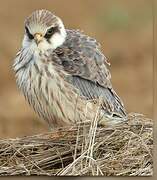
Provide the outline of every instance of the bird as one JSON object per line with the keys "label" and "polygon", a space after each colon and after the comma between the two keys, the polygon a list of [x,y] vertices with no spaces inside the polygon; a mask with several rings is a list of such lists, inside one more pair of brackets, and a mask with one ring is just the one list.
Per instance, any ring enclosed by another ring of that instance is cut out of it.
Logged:
{"label": "bird", "polygon": [[82,31],[73,29],[66,29],[61,18],[60,18],[48,10],[43,9],[39,10],[35,10],[32,14],[27,17],[24,23],[24,36],[21,49],[19,50],[14,59],[13,68],[15,74],[17,85],[20,90],[24,95],[25,99],[38,115],[42,119],[47,122],[50,128],[69,126],[77,124],[81,122],[91,122],[97,115],[99,124],[113,125],[122,122],[126,119],[126,111],[123,102],[113,89],[111,81],[111,74],[109,70],[109,61],[101,51],[101,45],[94,38],[87,35]]}

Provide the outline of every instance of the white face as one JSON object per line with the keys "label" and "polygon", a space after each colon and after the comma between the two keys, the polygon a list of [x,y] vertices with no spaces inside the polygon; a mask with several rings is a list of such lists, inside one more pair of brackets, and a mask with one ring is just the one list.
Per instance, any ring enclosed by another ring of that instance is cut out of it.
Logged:
{"label": "white face", "polygon": [[29,27],[26,26],[25,29],[25,33],[22,45],[24,49],[25,48],[30,48],[36,50],[43,51],[47,51],[45,50],[51,49],[53,50],[60,46],[64,43],[66,36],[66,31],[62,22],[58,17],[58,23],[54,25],[53,24],[49,27],[45,27],[45,26],[41,24],[43,23],[39,24],[33,24],[29,25]]}

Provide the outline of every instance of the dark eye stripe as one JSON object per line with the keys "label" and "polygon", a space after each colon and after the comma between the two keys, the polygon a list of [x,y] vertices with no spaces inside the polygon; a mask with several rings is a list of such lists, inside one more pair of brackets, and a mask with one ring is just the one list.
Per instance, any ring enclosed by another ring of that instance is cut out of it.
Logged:
{"label": "dark eye stripe", "polygon": [[48,29],[44,37],[47,39],[50,39],[52,35],[56,32],[59,32],[58,26],[54,27],[50,27],[52,28]]}
{"label": "dark eye stripe", "polygon": [[26,27],[25,27],[27,35],[28,35],[29,39],[32,39],[30,40],[34,39],[34,36],[30,33],[28,28]]}

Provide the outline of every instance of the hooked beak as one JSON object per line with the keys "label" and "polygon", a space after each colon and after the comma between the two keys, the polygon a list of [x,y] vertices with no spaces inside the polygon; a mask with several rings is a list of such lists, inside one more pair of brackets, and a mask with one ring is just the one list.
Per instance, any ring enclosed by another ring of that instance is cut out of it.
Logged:
{"label": "hooked beak", "polygon": [[44,36],[40,33],[36,33],[34,36],[34,39],[37,45],[42,41],[43,37]]}

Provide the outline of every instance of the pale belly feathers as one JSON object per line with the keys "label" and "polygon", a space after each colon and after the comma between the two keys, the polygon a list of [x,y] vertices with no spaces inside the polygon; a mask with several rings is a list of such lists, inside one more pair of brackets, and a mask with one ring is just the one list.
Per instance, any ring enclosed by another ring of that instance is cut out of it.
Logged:
{"label": "pale belly feathers", "polygon": [[26,99],[30,105],[40,117],[47,121],[51,128],[59,126],[64,126],[72,124],[76,124],[77,122],[89,120],[94,117],[95,113],[94,109],[95,109],[94,105],[78,95],[72,86],[67,82],[57,73],[52,64],[46,64],[41,61],[35,62],[37,61],[33,61],[27,68],[22,69],[18,72],[17,81],[19,87],[24,94]]}

